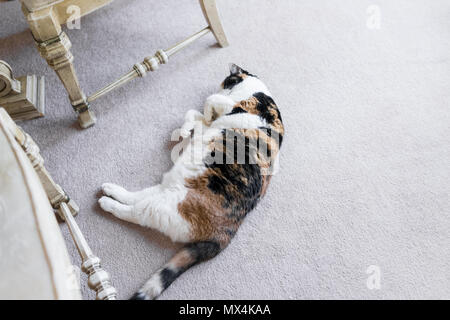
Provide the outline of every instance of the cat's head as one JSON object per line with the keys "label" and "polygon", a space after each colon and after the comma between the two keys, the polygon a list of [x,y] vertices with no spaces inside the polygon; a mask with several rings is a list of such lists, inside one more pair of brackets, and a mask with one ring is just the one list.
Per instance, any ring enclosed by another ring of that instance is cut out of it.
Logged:
{"label": "cat's head", "polygon": [[232,62],[229,66],[230,73],[221,84],[222,92],[220,93],[231,96],[235,101],[240,101],[248,98],[256,92],[263,92],[270,95],[267,88],[263,82],[256,76],[247,71]]}
{"label": "cat's head", "polygon": [[225,78],[221,85],[222,89],[232,90],[235,86],[242,82],[248,77],[257,77],[233,63],[232,62],[229,66],[230,71],[230,75]]}

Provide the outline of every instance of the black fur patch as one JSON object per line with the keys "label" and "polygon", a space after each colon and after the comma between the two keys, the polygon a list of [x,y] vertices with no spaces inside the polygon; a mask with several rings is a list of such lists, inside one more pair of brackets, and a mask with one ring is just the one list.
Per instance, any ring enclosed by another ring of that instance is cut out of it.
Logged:
{"label": "black fur patch", "polygon": [[234,165],[221,164],[212,166],[217,171],[217,175],[212,175],[209,179],[208,187],[213,193],[222,195],[225,200],[222,206],[232,210],[228,217],[235,221],[239,222],[255,207],[259,200],[262,187],[262,177],[260,167],[256,164],[246,164]]}
{"label": "black fur patch", "polygon": [[279,147],[280,149],[283,141],[283,135],[282,134],[278,134]]}
{"label": "black fur patch", "polygon": [[232,74],[226,78],[223,83],[224,90],[225,89],[232,89],[234,86],[243,81],[243,78],[238,76],[239,75]]}
{"label": "black fur patch", "polygon": [[257,79],[257,76],[252,74],[245,70],[242,70],[242,73],[252,77],[256,77]]}
{"label": "black fur patch", "polygon": [[195,263],[197,263],[210,259],[214,257],[220,252],[221,248],[219,243],[214,241],[199,241],[201,242],[196,242],[187,244],[185,247],[191,254],[195,261]]}
{"label": "black fur patch", "polygon": [[[260,117],[261,117],[266,120],[267,123],[272,124],[274,123],[275,117],[272,113],[270,113],[271,109],[274,109],[275,103],[273,99],[265,94],[261,92],[259,92],[252,95],[258,100],[257,109],[260,113]],[[279,116],[279,112],[278,110],[278,114]]]}
{"label": "black fur patch", "polygon": [[136,292],[129,300],[146,300],[146,296],[145,294],[140,292]]}
{"label": "black fur patch", "polygon": [[165,289],[185,270],[175,271],[174,271],[168,268],[164,268],[160,273],[160,276],[163,287]]}
{"label": "black fur patch", "polygon": [[[273,137],[276,141],[278,138],[278,142],[279,148],[281,147],[283,140],[283,135],[274,129],[272,133],[272,129],[267,127],[258,127],[269,137]],[[281,116],[280,119],[281,121]],[[273,134],[274,133],[276,134]]]}
{"label": "black fur patch", "polygon": [[278,108],[276,108],[277,116],[280,121],[283,122],[282,119],[281,114]]}
{"label": "black fur patch", "polygon": [[[231,129],[227,129],[222,131],[222,142],[224,152],[215,150],[211,153],[211,158],[204,159],[206,167],[211,169],[216,172],[208,177],[208,187],[213,193],[221,195],[225,201],[222,204],[223,208],[230,209],[231,211],[228,216],[233,222],[240,222],[257,204],[260,198],[263,180],[261,169],[257,163],[256,158],[258,155],[258,141],[252,141],[255,139],[246,136],[242,133]],[[237,139],[244,143],[245,156],[244,163],[238,163]],[[226,163],[227,159],[227,154],[229,159],[233,159],[233,163]]]}
{"label": "black fur patch", "polygon": [[231,112],[226,115],[229,115],[241,113],[247,113],[247,111],[240,107],[235,107]]}

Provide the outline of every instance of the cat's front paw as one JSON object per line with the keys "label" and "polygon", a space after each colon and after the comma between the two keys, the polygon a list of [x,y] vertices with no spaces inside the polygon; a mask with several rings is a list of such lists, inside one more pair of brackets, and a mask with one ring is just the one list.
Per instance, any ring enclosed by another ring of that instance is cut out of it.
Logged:
{"label": "cat's front paw", "polygon": [[207,98],[204,108],[204,115],[206,122],[210,123],[222,115],[231,111],[235,103],[232,99],[227,96],[220,94],[213,94]]}
{"label": "cat's front paw", "polygon": [[191,133],[194,128],[194,124],[192,123],[186,123],[188,124],[184,124],[180,130],[180,136],[183,138],[187,138],[191,136]]}

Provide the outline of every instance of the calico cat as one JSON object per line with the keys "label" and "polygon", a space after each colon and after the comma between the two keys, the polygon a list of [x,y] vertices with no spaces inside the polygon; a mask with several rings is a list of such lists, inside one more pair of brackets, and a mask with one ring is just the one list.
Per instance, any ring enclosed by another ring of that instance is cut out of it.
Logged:
{"label": "calico cat", "polygon": [[181,129],[181,136],[185,138],[185,147],[171,170],[164,174],[161,184],[136,192],[130,192],[115,184],[107,183],[102,185],[104,196],[99,199],[100,206],[120,219],[158,230],[168,236],[174,241],[185,243],[184,247],[164,266],[155,273],[131,299],[155,299],[179,276],[193,265],[214,257],[228,245],[245,217],[256,205],[267,189],[273,170],[277,164],[278,156],[284,133],[284,128],[279,110],[264,83],[255,76],[233,64],[230,67],[230,74],[221,85],[221,91],[207,98],[203,114],[196,110],[190,110],[186,113],[185,122]]}

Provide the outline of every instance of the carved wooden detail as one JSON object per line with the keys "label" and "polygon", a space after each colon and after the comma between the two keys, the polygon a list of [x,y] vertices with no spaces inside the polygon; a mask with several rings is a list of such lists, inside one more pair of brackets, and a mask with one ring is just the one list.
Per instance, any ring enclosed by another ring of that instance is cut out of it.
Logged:
{"label": "carved wooden detail", "polygon": [[44,161],[40,153],[40,149],[30,136],[19,127],[15,123],[2,107],[0,110],[0,115],[8,127],[8,129],[14,136],[16,140],[22,148],[30,161],[40,180],[51,204],[54,209],[59,209],[60,204],[63,202],[67,203],[73,215],[77,214],[79,210],[78,205],[72,200],[71,200],[60,186],[56,184],[44,165]]}
{"label": "carved wooden detail", "polygon": [[39,78],[34,75],[23,76],[15,80],[11,67],[4,61],[0,60],[0,106],[4,107],[14,120],[27,120],[43,116],[45,107],[45,82],[44,77]]}
{"label": "carved wooden detail", "polygon": [[[87,98],[82,90],[78,81],[73,63],[73,56],[70,51],[71,45],[69,38],[61,29],[61,25],[67,22],[69,18],[67,11],[71,4],[79,7],[81,16],[85,15],[107,4],[113,0],[61,0],[47,3],[42,6],[30,6],[25,0],[22,9],[26,17],[40,53],[47,61],[49,65],[54,69],[68,93],[72,106],[78,115],[78,120],[82,128],[86,128],[95,124],[96,118],[90,107],[89,103],[105,94],[137,77],[143,77],[147,72],[156,70],[160,64],[165,63],[171,54],[169,50],[159,50],[154,56],[147,58],[141,63],[135,65],[133,70],[104,88]],[[202,11],[209,26],[179,44],[177,51],[197,39],[199,34],[203,35],[211,31],[221,47],[226,47],[228,43],[217,9],[216,0],[199,0]]]}
{"label": "carved wooden detail", "polygon": [[146,57],[141,63],[137,63],[133,66],[132,70],[104,88],[100,90],[87,98],[89,103],[99,98],[109,92],[125,84],[138,77],[145,77],[149,71],[156,71],[159,67],[159,65],[168,63],[169,57],[195,41],[204,35],[210,32],[211,30],[208,26],[200,31],[191,36],[177,44],[165,50],[160,49],[152,56]]}
{"label": "carved wooden detail", "polygon": [[93,254],[74,218],[75,215],[79,212],[79,208],[75,201],[69,198],[62,188],[56,184],[44,165],[44,161],[39,152],[39,148],[32,138],[18,126],[14,122],[4,109],[0,107],[0,116],[4,121],[8,130],[13,134],[16,140],[25,152],[29,159],[41,182],[49,200],[52,206],[57,212],[62,220],[66,222],[70,232],[82,259],[82,264],[81,268],[88,276],[88,286],[97,293],[96,298],[102,300],[116,300],[117,290],[111,285],[109,274],[101,267],[99,258]]}
{"label": "carved wooden detail", "polygon": [[212,32],[221,47],[225,47],[228,46],[228,41],[220,20],[216,4],[216,0],[200,0],[200,5],[204,15],[208,23],[208,27],[205,28],[166,50],[159,49],[153,56],[146,57],[143,62],[135,64],[131,70],[115,81],[88,97],[87,101],[90,103],[113,90],[129,82],[138,77],[145,77],[148,72],[155,71],[159,68],[159,65],[167,63],[169,57],[195,41],[207,33]]}
{"label": "carved wooden detail", "polygon": [[89,246],[71,213],[67,203],[62,202],[59,210],[60,214],[64,219],[68,226],[70,232],[82,259],[82,271],[88,275],[88,284],[90,288],[96,292],[96,300],[116,300],[117,295],[117,291],[111,284],[109,275],[100,265],[101,260],[93,254]]}
{"label": "carved wooden detail", "polygon": [[69,198],[65,192],[60,185],[56,184],[51,176],[47,170],[44,166],[44,161],[40,153],[40,149],[30,136],[26,133],[19,127],[17,128],[21,133],[20,137],[23,137],[23,139],[18,139],[16,138],[21,145],[30,160],[32,165],[39,177],[48,197],[51,204],[54,209],[59,209],[61,202],[66,202],[72,214],[75,215],[79,212],[79,208],[75,201]]}
{"label": "carved wooden detail", "polygon": [[70,51],[71,43],[67,35],[62,31],[58,15],[52,6],[39,10],[31,12],[24,6],[21,7],[26,17],[40,54],[55,71],[63,84],[67,92],[73,108],[78,114],[78,119],[81,127],[86,128],[95,124],[96,119],[94,115],[89,109],[89,105],[87,102],[86,97],[80,86],[73,63],[74,58]]}

